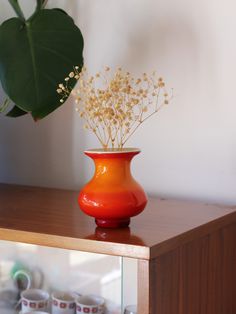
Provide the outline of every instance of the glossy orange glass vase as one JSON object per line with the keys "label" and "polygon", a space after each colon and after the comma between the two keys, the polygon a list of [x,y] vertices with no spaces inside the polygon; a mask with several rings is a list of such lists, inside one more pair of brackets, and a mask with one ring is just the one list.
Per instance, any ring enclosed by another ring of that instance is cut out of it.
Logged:
{"label": "glossy orange glass vase", "polygon": [[146,205],[147,201],[146,195],[143,189],[134,179],[131,174],[130,165],[132,158],[136,155],[140,153],[140,149],[110,150],[105,151],[97,149],[99,150],[93,150],[85,151],[86,155],[92,158],[95,164],[95,172],[93,178],[84,186],[79,195],[78,201],[79,205],[83,212],[95,218],[96,223],[99,227],[112,228],[127,227],[130,222],[130,218],[142,212]]}

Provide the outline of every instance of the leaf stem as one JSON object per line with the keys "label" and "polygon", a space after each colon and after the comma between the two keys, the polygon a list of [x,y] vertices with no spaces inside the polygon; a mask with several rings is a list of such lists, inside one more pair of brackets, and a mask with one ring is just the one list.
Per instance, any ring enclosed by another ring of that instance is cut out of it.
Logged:
{"label": "leaf stem", "polygon": [[42,0],[37,0],[37,3],[35,12],[37,12],[41,10],[42,4]]}
{"label": "leaf stem", "polygon": [[25,21],[25,18],[22,10],[21,9],[20,4],[19,6],[18,0],[8,0],[10,4],[19,18],[24,21]]}
{"label": "leaf stem", "polygon": [[45,7],[47,4],[48,0],[43,0],[42,4],[42,8],[46,8]]}
{"label": "leaf stem", "polygon": [[35,12],[37,12],[44,8],[46,5],[48,1],[46,0],[37,0],[37,4]]}

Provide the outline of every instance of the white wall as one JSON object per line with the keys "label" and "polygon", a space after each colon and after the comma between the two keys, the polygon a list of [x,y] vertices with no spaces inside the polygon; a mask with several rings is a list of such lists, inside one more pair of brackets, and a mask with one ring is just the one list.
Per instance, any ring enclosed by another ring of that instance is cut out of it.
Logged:
{"label": "white wall", "polygon": [[[236,43],[235,36],[236,22],[235,15],[236,5],[234,0],[178,0],[69,0],[49,0],[49,6],[58,5],[74,17],[82,30],[85,40],[85,60],[92,72],[104,65],[115,66],[119,65],[134,73],[156,69],[174,89],[175,97],[172,104],[140,129],[129,143],[129,146],[139,146],[143,154],[137,157],[133,164],[134,175],[142,184],[149,194],[182,198],[201,199],[217,202],[236,203],[236,187],[236,111],[234,90],[236,67]],[[35,123],[28,117],[15,119],[0,117],[0,181],[34,185],[52,186],[77,189],[92,175],[92,165],[82,154],[83,149],[99,146],[93,137],[84,133],[78,116],[75,112],[72,100],[43,121]],[[6,1],[1,1],[0,22],[12,15],[12,11]],[[24,8],[29,12],[33,9],[28,6],[34,1],[24,0]]]}

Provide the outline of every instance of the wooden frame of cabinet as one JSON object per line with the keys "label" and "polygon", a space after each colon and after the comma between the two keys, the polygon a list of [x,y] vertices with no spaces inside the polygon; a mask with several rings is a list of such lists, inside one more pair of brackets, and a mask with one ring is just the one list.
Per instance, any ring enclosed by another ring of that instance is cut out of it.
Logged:
{"label": "wooden frame of cabinet", "polygon": [[130,227],[122,229],[103,229],[96,227],[93,219],[83,214],[79,209],[77,203],[77,192],[64,190],[0,184],[0,239],[5,240],[104,254],[134,258],[138,259],[138,314],[236,314],[236,208],[195,202],[150,198],[146,209],[142,214],[132,219]]}

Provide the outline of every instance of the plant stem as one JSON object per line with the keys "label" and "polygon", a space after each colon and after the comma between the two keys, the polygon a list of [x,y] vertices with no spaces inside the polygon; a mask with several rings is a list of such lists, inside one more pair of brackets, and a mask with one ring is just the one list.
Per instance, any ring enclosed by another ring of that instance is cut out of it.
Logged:
{"label": "plant stem", "polygon": [[25,21],[25,18],[20,6],[18,2],[18,0],[8,0],[10,4],[19,18],[24,21]]}
{"label": "plant stem", "polygon": [[159,112],[159,110],[166,104],[162,103],[156,110],[147,116],[141,121],[140,122],[127,137],[123,139],[122,145],[124,146],[124,145],[128,140],[134,133],[141,124],[149,118],[158,112]]}
{"label": "plant stem", "polygon": [[[36,0],[36,7],[33,13],[30,17],[29,19],[32,19],[40,10],[44,9],[44,8],[46,5],[48,1],[46,0]],[[66,85],[66,93],[67,91],[67,83]],[[68,95],[69,95],[71,91],[68,91]]]}
{"label": "plant stem", "polygon": [[41,10],[42,4],[42,0],[37,0],[37,3],[35,12],[37,12]]}
{"label": "plant stem", "polygon": [[48,0],[43,0],[42,7],[42,9],[43,7],[44,9],[47,4]]}
{"label": "plant stem", "polygon": [[44,8],[46,5],[48,1],[46,0],[37,0],[37,2],[36,11],[34,12],[37,12]]}

